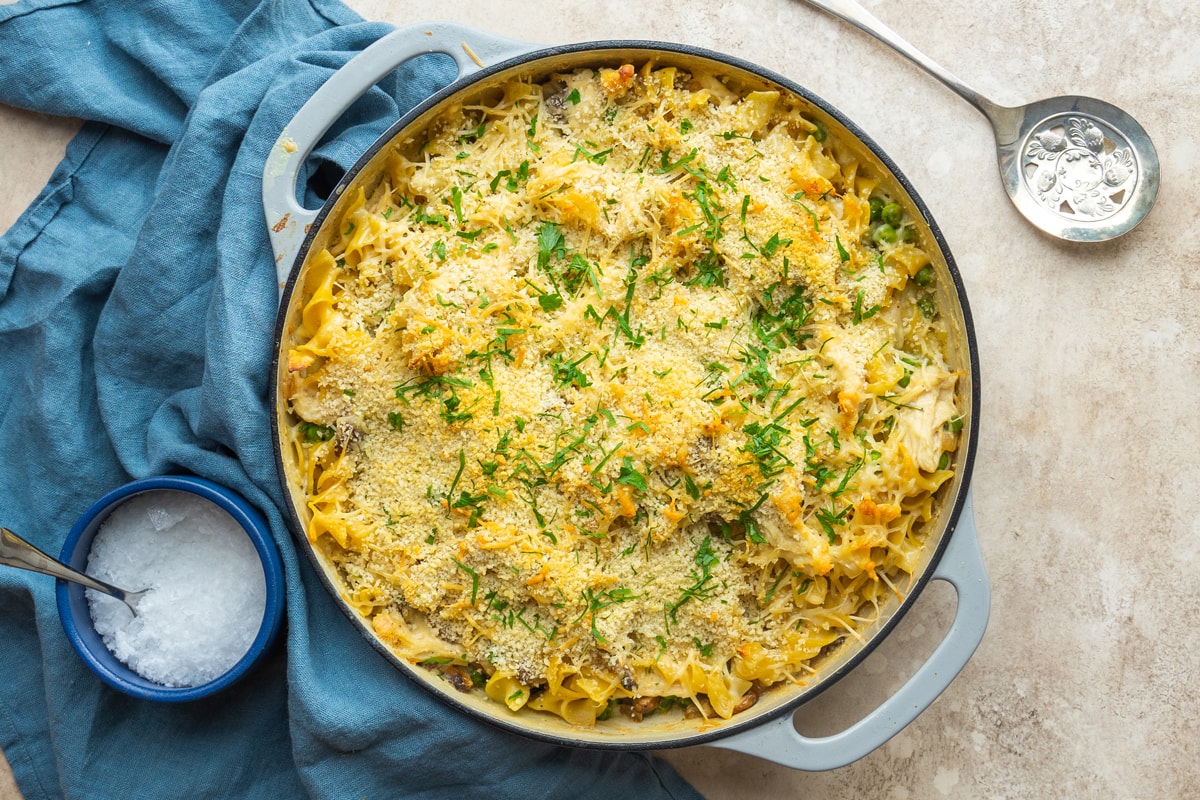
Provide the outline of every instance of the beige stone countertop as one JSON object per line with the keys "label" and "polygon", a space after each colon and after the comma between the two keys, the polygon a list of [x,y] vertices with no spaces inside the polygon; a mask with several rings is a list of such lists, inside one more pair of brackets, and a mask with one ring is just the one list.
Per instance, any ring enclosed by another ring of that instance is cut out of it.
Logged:
{"label": "beige stone countertop", "polygon": [[[750,756],[705,747],[664,753],[707,797],[921,800],[928,798],[1123,798],[1173,800],[1200,796],[1200,518],[1200,416],[1192,407],[1200,392],[1200,7],[1188,0],[993,0],[987,3],[866,0],[874,13],[961,78],[1000,103],[1014,104],[1072,92],[1103,98],[1127,109],[1154,138],[1161,161],[1161,188],[1156,207],[1143,226],[1115,242],[1074,246],[1041,235],[1018,215],[999,183],[991,132],[984,118],[951,92],[873,40],[797,0],[694,0],[688,3],[598,3],[581,0],[444,0],[435,7],[409,0],[350,0],[363,16],[403,24],[445,18],[531,42],[557,43],[618,38],[676,41],[724,52],[787,75],[842,111],[888,152],[927,202],[958,263],[974,315],[981,367],[980,438],[972,485],[976,526],[993,589],[990,628],[970,664],[924,714],[877,751],[848,767],[821,773],[796,772]],[[885,644],[847,678],[802,710],[804,731],[833,732],[853,721],[911,673],[948,626],[955,604],[954,590],[937,582]],[[0,107],[0,230],[7,229],[48,178],[76,124]],[[5,772],[0,768],[0,800],[18,797]]]}

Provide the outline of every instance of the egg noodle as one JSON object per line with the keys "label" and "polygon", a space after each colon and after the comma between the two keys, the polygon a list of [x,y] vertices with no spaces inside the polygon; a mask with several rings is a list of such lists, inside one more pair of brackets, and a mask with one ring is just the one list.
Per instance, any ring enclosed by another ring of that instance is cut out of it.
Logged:
{"label": "egg noodle", "polygon": [[716,76],[648,65],[561,73],[539,84],[513,79],[478,104],[450,108],[411,141],[393,147],[382,185],[352,198],[329,248],[310,256],[301,293],[302,313],[288,356],[290,445],[311,514],[306,535],[336,570],[343,597],[399,657],[440,673],[462,691],[481,690],[513,711],[533,708],[588,726],[618,710],[636,718],[669,707],[724,720],[750,706],[769,686],[805,682],[821,654],[869,625],[884,604],[908,591],[931,525],[937,488],[950,478],[962,420],[931,268],[915,225],[850,151],[805,114],[804,101],[772,91],[736,92]]}

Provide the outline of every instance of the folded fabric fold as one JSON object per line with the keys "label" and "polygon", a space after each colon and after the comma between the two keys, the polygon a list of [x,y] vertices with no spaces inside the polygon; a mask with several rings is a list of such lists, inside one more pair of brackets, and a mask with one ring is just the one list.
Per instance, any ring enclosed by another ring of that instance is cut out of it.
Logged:
{"label": "folded fabric fold", "polygon": [[[6,457],[0,485],[6,499],[0,522],[56,553],[75,518],[98,496],[133,477],[184,471],[236,488],[266,515],[285,558],[289,591],[286,641],[267,666],[219,697],[178,707],[133,700],[104,687],[71,652],[57,620],[51,579],[0,569],[0,642],[4,643],[6,680],[0,687],[0,743],[27,798],[290,797],[696,797],[667,765],[647,755],[558,747],[513,736],[451,709],[413,685],[371,648],[341,614],[295,549],[281,515],[267,404],[277,286],[260,201],[262,164],[287,120],[334,70],[389,29],[328,0],[274,0],[215,3],[23,0],[0,9],[0,103],[87,120],[45,190],[0,241],[0,444]],[[424,56],[404,66],[353,107],[309,163],[344,170],[394,119],[456,75],[448,58]]]}

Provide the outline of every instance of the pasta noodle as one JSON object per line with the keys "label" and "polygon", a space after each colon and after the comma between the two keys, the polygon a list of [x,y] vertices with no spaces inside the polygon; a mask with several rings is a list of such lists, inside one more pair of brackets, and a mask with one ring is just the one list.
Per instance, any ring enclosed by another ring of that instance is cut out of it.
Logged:
{"label": "pasta noodle", "polygon": [[618,710],[637,718],[671,706],[727,720],[774,685],[804,682],[830,648],[866,627],[884,604],[902,594],[920,560],[939,487],[951,478],[962,419],[931,267],[916,226],[857,158],[808,116],[802,102],[772,91],[736,92],[715,76],[648,64],[559,74],[540,84],[513,79],[489,102],[450,108],[413,141],[394,148],[383,185],[350,201],[331,245],[309,259],[298,328],[288,354],[291,452],[307,498],[309,539],[337,568],[343,597],[396,653],[521,714],[544,712],[587,726]]}

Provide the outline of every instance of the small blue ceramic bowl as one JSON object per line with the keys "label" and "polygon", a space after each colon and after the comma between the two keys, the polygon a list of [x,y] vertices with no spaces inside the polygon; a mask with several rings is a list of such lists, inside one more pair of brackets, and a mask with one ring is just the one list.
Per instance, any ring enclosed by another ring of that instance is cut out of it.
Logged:
{"label": "small blue ceramic bowl", "polygon": [[86,569],[92,542],[102,523],[115,508],[130,498],[146,492],[177,491],[197,495],[212,502],[230,514],[247,534],[260,557],[265,577],[266,603],[261,626],[249,649],[231,669],[211,681],[191,687],[168,687],[142,677],[116,658],[108,649],[94,628],[83,586],[58,580],[56,588],[57,604],[60,618],[68,639],[85,664],[110,686],[131,696],[162,702],[184,702],[212,695],[244,677],[267,653],[281,626],[285,601],[285,591],[282,561],[263,516],[233,491],[205,479],[189,476],[163,476],[137,480],[113,490],[94,503],[73,526],[64,544],[60,560],[81,572]]}

